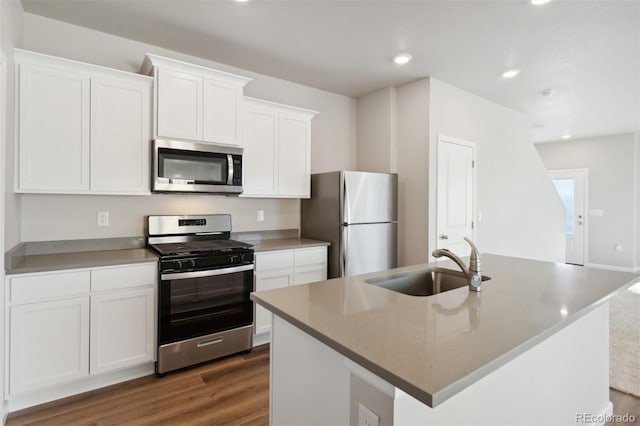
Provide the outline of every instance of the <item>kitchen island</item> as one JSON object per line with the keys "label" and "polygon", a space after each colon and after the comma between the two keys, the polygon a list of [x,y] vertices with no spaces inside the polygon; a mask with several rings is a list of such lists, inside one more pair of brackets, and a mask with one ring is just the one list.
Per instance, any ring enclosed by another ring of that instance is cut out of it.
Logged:
{"label": "kitchen island", "polygon": [[575,424],[579,415],[603,415],[611,412],[608,396],[608,298],[638,282],[638,275],[493,255],[482,255],[483,274],[490,277],[479,294],[464,287],[425,297],[407,295],[368,283],[373,280],[437,266],[454,270],[458,267],[448,261],[402,268],[383,272],[255,293],[252,299],[273,313],[271,360],[271,424],[358,424],[358,416],[374,415],[381,425],[438,424]]}

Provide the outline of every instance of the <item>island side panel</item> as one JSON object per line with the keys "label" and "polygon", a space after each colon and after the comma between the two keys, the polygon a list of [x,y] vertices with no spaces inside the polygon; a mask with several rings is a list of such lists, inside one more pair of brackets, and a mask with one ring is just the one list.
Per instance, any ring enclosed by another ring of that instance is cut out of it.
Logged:
{"label": "island side panel", "polygon": [[280,426],[319,425],[349,425],[349,398],[350,374],[345,364],[345,358],[335,351],[274,314],[272,319],[270,405],[270,424]]}
{"label": "island side panel", "polygon": [[611,412],[611,404],[608,399],[609,373],[609,304],[605,303],[516,358],[434,408],[429,407],[404,392],[397,390],[394,405],[394,425],[436,424],[441,425],[505,425],[528,424],[543,425],[578,424],[580,414],[600,415]]}

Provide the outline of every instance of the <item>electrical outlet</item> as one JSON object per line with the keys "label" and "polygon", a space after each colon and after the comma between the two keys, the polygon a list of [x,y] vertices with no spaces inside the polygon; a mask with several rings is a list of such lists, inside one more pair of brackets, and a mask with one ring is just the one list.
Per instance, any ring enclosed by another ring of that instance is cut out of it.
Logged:
{"label": "electrical outlet", "polygon": [[379,417],[373,412],[365,406],[359,403],[358,414],[358,426],[379,426]]}
{"label": "electrical outlet", "polygon": [[257,222],[264,222],[264,212],[263,210],[259,210],[258,212],[257,210]]}
{"label": "electrical outlet", "polygon": [[107,211],[99,211],[97,214],[97,226],[102,227],[110,226],[109,225],[109,212]]}

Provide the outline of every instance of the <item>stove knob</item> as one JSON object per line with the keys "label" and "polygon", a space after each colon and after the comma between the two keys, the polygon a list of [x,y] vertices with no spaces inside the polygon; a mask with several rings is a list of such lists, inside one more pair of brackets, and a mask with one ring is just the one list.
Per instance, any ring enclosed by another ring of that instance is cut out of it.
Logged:
{"label": "stove knob", "polygon": [[175,269],[177,270],[181,270],[182,268],[182,261],[178,260],[176,260],[175,262],[174,260]]}
{"label": "stove knob", "polygon": [[196,265],[196,263],[195,259],[189,259],[189,260],[191,267],[195,269]]}

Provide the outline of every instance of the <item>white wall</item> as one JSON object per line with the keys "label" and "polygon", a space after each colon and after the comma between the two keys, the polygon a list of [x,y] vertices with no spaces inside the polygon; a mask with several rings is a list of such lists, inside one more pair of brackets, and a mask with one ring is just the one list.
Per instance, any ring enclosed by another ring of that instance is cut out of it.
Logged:
{"label": "white wall", "polygon": [[6,55],[7,63],[6,98],[2,100],[6,103],[6,115],[2,131],[5,138],[4,145],[5,155],[3,163],[6,167],[1,167],[4,185],[6,189],[6,194],[3,198],[5,204],[3,209],[5,216],[5,234],[3,239],[8,249],[20,241],[20,230],[17,224],[21,213],[20,198],[13,193],[14,171],[13,156],[14,158],[15,122],[14,104],[15,96],[15,65],[13,57],[13,47],[20,47],[22,43],[23,22],[23,12],[21,3],[16,0],[0,0],[0,7],[0,46]]}
{"label": "white wall", "polygon": [[356,163],[357,170],[362,171],[386,173],[395,172],[396,168],[395,147],[395,123],[396,119],[395,108],[395,87],[388,87],[358,98],[357,103],[357,122]]}
{"label": "white wall", "polygon": [[359,170],[392,171],[393,164],[383,161],[386,152],[394,152],[399,180],[399,216],[398,257],[400,266],[425,262],[436,247],[436,171],[438,134],[477,143],[477,210],[482,213],[482,222],[476,221],[476,242],[482,252],[556,261],[564,261],[564,236],[563,229],[564,209],[547,175],[543,164],[529,139],[530,123],[524,114],[501,106],[433,78],[428,78],[393,88],[387,88],[358,99],[358,122],[357,165]]}
{"label": "white wall", "polygon": [[[232,215],[233,232],[280,229],[295,229],[299,227],[299,200],[247,199],[214,195],[168,195],[160,194],[149,196],[89,196],[67,195],[44,195],[22,194],[22,241],[42,241],[133,236],[145,235],[145,216],[163,214],[205,214],[228,213]],[[97,211],[109,211],[110,227],[96,227]],[[262,210],[266,213],[264,222],[256,222],[256,210]]]}
{"label": "white wall", "polygon": [[[355,99],[171,51],[147,44],[76,26],[31,14],[24,13],[24,48],[30,50],[137,73],[147,52],[162,55],[247,76],[254,79],[245,88],[245,95],[315,110],[320,112],[312,121],[312,138],[311,169],[313,173],[343,169],[351,169],[355,167],[356,107]],[[199,196],[155,195],[146,197],[22,195],[21,225],[14,216],[11,221],[11,226],[20,226],[22,232],[21,241],[129,236],[143,234],[144,216],[150,214],[201,213],[227,212],[233,214],[234,231],[299,228],[299,200],[242,199],[219,196]],[[99,209],[110,211],[112,225],[107,228],[96,228],[96,213]],[[255,221],[256,210],[265,210],[265,222],[259,223]]]}
{"label": "white wall", "polygon": [[430,258],[428,243],[428,219],[427,215],[429,203],[428,189],[429,175],[428,161],[429,155],[429,101],[430,79],[424,79],[397,87],[397,158],[399,181],[399,265],[408,265],[426,262]]}
{"label": "white wall", "polygon": [[[7,159],[13,157],[13,145],[7,141],[14,141],[15,126],[14,121],[14,84],[15,74],[12,48],[21,44],[23,10],[20,2],[3,0],[0,4],[0,71],[0,175],[1,179],[0,190],[0,255],[0,282],[4,283],[4,264],[5,240],[12,245],[20,239],[18,228],[5,225],[14,222],[19,210],[19,202],[9,189],[12,184],[13,167]],[[4,342],[5,317],[4,300],[4,291],[0,291],[0,341]],[[0,418],[3,425],[5,420],[6,407],[3,387],[0,391]],[[4,371],[5,355],[4,351],[0,349],[0,383],[4,383]]]}
{"label": "white wall", "polygon": [[545,167],[530,140],[530,122],[526,115],[499,105],[443,82],[432,78],[430,82],[430,161],[429,246],[435,249],[435,172],[437,141],[440,134],[477,143],[477,209],[482,215],[482,221],[478,223],[476,237],[478,248],[483,252],[543,260],[564,261],[565,254],[564,223],[564,209],[546,173]]}
{"label": "white wall", "polygon": [[[580,168],[588,168],[588,204],[586,214],[586,222],[588,229],[588,248],[587,263],[630,268],[635,267],[634,245],[637,241],[633,231],[637,215],[634,204],[634,196],[637,184],[634,174],[635,134],[611,135],[591,138],[540,144],[535,146],[548,170]],[[604,216],[590,216],[588,210],[603,210]],[[623,251],[618,253],[615,249],[617,245],[622,246]]]}

